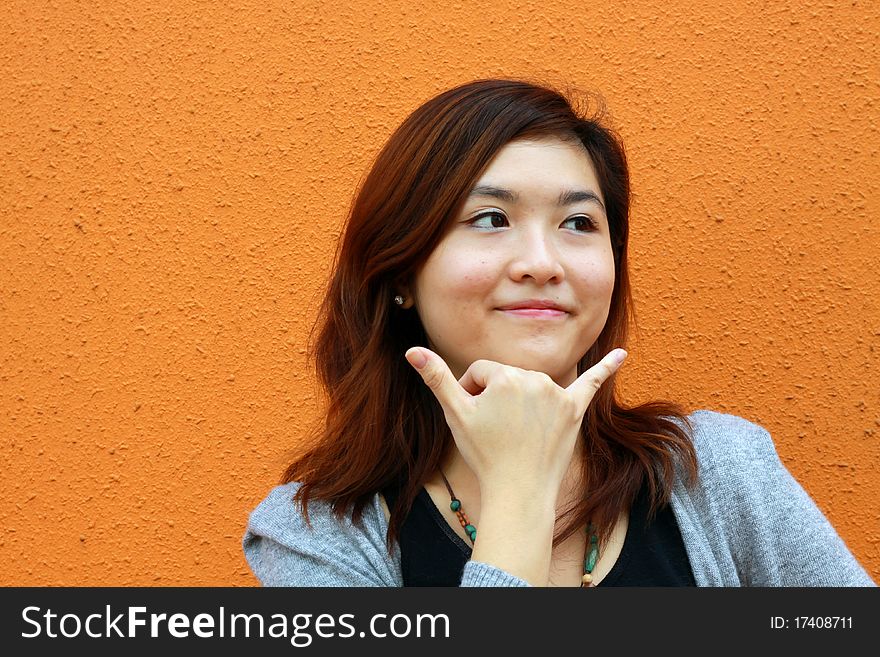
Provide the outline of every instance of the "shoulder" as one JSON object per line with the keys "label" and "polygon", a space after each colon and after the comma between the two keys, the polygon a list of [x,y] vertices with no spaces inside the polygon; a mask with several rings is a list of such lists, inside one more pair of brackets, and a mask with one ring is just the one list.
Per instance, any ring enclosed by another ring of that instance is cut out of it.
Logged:
{"label": "shoulder", "polygon": [[[716,505],[757,511],[767,508],[766,499],[780,494],[789,495],[797,485],[779,458],[771,435],[764,427],[739,416],[707,410],[698,410],[687,416],[691,429],[690,434],[697,460],[697,488],[687,493],[693,500],[699,500],[701,506],[717,515]],[[679,492],[685,494],[685,490],[679,486]]]}
{"label": "shoulder", "polygon": [[[297,503],[293,499],[300,487],[299,481],[274,487],[250,514],[248,526],[249,531],[271,538],[285,544],[302,541],[310,531]],[[309,504],[309,519],[313,527],[319,530],[328,528],[334,519],[330,505],[322,501],[315,501]]]}
{"label": "shoulder", "polygon": [[697,410],[687,416],[692,429],[690,433],[701,472],[711,469],[734,470],[741,473],[745,469],[758,469],[779,459],[771,436],[765,428],[742,417],[709,410]]}
{"label": "shoulder", "polygon": [[262,502],[251,512],[243,540],[243,551],[253,572],[264,585],[325,586],[395,586],[399,580],[399,564],[388,551],[386,541],[388,527],[377,495],[365,507],[361,523],[355,524],[348,513],[342,520],[337,517],[330,503],[322,500],[311,500],[308,505],[308,523],[301,512],[301,507],[293,498],[301,485],[296,481],[272,489]]}
{"label": "shoulder", "polygon": [[300,544],[310,539],[325,540],[328,536],[340,539],[345,535],[351,540],[362,540],[367,537],[377,538],[381,534],[384,540],[387,529],[378,496],[374,497],[364,510],[361,527],[355,526],[349,514],[342,520],[338,518],[329,502],[322,500],[311,500],[308,504],[308,523],[302,513],[300,504],[293,500],[301,485],[298,481],[274,487],[265,498],[250,514],[248,526],[249,530],[271,538],[285,545]]}
{"label": "shoulder", "polygon": [[692,491],[677,483],[673,496],[676,516],[695,568],[704,582],[761,586],[870,586],[874,584],[819,508],[779,458],[769,432],[759,425],[737,416],[700,409],[689,415],[692,440],[698,459],[698,483]]}
{"label": "shoulder", "polygon": [[695,490],[683,485],[686,480],[686,470],[682,461],[676,461],[677,472],[676,487],[679,493],[695,499],[713,500],[742,501],[747,497],[757,498],[781,486],[789,484],[787,472],[780,460],[769,432],[760,425],[738,416],[709,410],[697,410],[686,416],[688,427],[677,418],[670,418],[690,435],[697,462],[697,481]]}
{"label": "shoulder", "polygon": [[687,416],[692,428],[692,442],[697,456],[699,485],[704,493],[718,500],[748,505],[756,510],[767,507],[766,502],[767,498],[784,497],[800,493],[800,487],[781,459],[769,431],[761,425],[739,416],[707,410],[698,410]]}

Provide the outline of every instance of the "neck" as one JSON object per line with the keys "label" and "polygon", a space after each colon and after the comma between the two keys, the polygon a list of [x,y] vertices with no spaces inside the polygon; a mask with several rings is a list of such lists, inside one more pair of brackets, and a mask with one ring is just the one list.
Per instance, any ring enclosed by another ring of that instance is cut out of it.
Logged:
{"label": "neck", "polygon": [[[453,444],[447,455],[443,460],[440,467],[445,475],[457,497],[468,510],[469,517],[476,523],[476,518],[472,513],[479,509],[481,497],[479,482],[473,471],[461,455],[457,447]],[[574,503],[580,500],[583,494],[582,478],[582,470],[585,453],[583,441],[579,440],[576,445],[573,455],[559,489],[557,500],[557,513],[563,512]],[[445,485],[438,471],[433,478],[438,488],[445,490]]]}

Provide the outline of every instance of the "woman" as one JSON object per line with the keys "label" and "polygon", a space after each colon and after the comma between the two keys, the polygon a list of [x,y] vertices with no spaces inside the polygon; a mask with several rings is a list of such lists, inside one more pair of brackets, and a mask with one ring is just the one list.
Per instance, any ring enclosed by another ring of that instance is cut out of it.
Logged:
{"label": "woman", "polygon": [[740,418],[704,411],[687,416],[675,403],[655,402],[628,409],[615,398],[614,377],[623,360],[631,302],[627,263],[629,180],[623,145],[597,114],[587,116],[556,91],[520,81],[484,79],[452,89],[423,104],[401,125],[378,156],[353,205],[321,314],[315,354],[318,374],[330,400],[326,420],[311,450],[288,467],[283,480],[251,515],[243,543],[247,560],[262,584],[305,586],[740,586],[874,585],[829,523],[780,462],[767,431]]}

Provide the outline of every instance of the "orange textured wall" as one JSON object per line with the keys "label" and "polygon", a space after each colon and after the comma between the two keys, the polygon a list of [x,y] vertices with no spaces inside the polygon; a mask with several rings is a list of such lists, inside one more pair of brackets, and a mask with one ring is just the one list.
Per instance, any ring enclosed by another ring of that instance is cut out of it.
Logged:
{"label": "orange textured wall", "polygon": [[287,457],[316,416],[320,397],[305,359],[305,343],[346,210],[359,180],[388,135],[415,106],[444,89],[475,78],[524,76],[601,91],[628,146],[634,179],[633,269],[640,331],[620,379],[630,402],[661,396],[746,417],[770,429],[781,456],[875,578],[880,580],[880,402],[875,379],[880,348],[878,62],[879,13],[873,1],[589,2],[549,0],[524,9],[508,2],[457,3],[278,1],[216,3],[44,2],[10,1],[0,22],[0,212],[0,427],[2,431],[0,507],[0,580],[9,585],[254,585],[239,545],[248,512],[277,481]]}

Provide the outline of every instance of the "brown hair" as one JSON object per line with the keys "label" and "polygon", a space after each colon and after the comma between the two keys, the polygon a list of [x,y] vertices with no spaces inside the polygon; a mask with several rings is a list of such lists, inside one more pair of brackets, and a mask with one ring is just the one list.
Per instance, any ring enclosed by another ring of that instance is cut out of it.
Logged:
{"label": "brown hair", "polygon": [[[388,537],[389,552],[416,497],[454,442],[438,401],[403,355],[409,347],[429,344],[417,313],[405,311],[391,303],[398,283],[411,281],[460,211],[471,188],[498,151],[512,140],[553,136],[581,141],[592,159],[606,205],[616,272],[608,320],[599,337],[578,363],[578,376],[615,347],[625,346],[632,308],[627,259],[630,187],[624,147],[614,132],[601,124],[605,111],[600,98],[593,113],[575,107],[562,93],[524,80],[477,80],[446,91],[423,104],[404,121],[381,150],[353,202],[337,254],[334,271],[316,323],[317,341],[309,350],[328,398],[326,421],[316,431],[314,445],[286,469],[282,482],[301,481],[296,497],[308,522],[309,499],[328,500],[340,520],[351,510],[352,522],[359,523],[366,505],[386,486],[396,486],[400,492],[391,510]],[[613,376],[597,392],[583,418],[582,433],[587,455],[582,476],[589,485],[580,504],[564,515],[570,519],[554,538],[554,547],[591,519],[604,543],[622,510],[628,509],[644,481],[649,487],[652,514],[669,500],[677,457],[681,458],[690,483],[696,480],[697,464],[684,411],[678,404],[656,401],[628,409],[617,401]]]}

